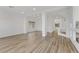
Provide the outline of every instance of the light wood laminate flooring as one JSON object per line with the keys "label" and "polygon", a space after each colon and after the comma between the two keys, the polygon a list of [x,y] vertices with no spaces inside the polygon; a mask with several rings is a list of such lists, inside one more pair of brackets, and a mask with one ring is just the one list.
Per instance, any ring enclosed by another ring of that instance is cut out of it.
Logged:
{"label": "light wood laminate flooring", "polygon": [[25,34],[21,34],[7,37],[3,38],[0,38],[0,53],[77,53],[78,52],[75,47],[72,43],[70,39],[62,36],[56,35],[55,33],[49,34],[44,38],[44,36],[43,38],[41,32],[35,31],[37,32],[32,32]]}

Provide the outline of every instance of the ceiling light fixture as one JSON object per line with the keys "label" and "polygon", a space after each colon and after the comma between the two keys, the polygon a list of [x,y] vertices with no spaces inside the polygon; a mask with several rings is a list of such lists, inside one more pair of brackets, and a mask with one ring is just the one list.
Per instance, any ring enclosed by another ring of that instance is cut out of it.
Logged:
{"label": "ceiling light fixture", "polygon": [[24,12],[19,12],[22,14],[24,14]]}
{"label": "ceiling light fixture", "polygon": [[33,8],[33,11],[36,11],[36,8]]}

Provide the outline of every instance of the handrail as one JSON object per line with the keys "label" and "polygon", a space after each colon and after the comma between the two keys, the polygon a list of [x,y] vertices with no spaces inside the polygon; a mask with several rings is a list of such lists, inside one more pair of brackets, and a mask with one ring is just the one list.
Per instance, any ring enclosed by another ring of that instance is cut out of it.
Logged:
{"label": "handrail", "polygon": [[[72,39],[71,41],[74,45],[78,52],[79,52],[79,43],[75,40]],[[68,36],[59,32],[58,35],[59,35],[69,38]]]}

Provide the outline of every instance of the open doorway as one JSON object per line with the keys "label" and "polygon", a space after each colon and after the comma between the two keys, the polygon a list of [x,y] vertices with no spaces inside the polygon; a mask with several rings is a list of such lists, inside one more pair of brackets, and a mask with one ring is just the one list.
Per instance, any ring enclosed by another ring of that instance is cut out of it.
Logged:
{"label": "open doorway", "polygon": [[28,24],[29,28],[29,32],[33,32],[35,29],[35,22],[33,21],[29,21]]}

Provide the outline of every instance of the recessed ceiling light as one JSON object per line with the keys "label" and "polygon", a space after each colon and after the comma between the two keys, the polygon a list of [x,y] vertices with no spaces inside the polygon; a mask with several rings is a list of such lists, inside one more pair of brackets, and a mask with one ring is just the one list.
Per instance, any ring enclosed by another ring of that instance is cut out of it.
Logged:
{"label": "recessed ceiling light", "polygon": [[33,8],[33,11],[36,11],[36,8]]}
{"label": "recessed ceiling light", "polygon": [[22,14],[24,14],[24,12],[19,12]]}

